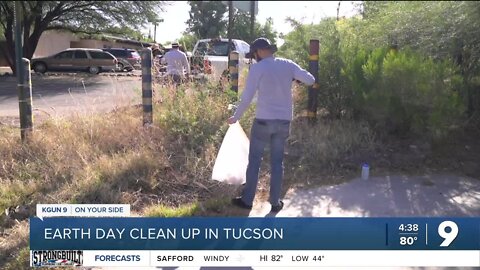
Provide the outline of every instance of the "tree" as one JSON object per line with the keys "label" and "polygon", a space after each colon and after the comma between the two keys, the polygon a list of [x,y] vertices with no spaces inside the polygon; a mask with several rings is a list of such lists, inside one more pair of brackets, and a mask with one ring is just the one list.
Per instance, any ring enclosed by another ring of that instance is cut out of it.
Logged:
{"label": "tree", "polygon": [[366,18],[377,15],[378,14],[382,11],[390,4],[389,1],[363,1],[362,3],[361,12],[364,18]]}
{"label": "tree", "polygon": [[269,39],[270,41],[275,42],[275,41],[278,36],[278,32],[274,30],[273,29],[273,20],[270,16],[266,21],[264,25],[257,25],[260,27],[255,27],[255,31],[256,37],[265,37]]}
{"label": "tree", "polygon": [[290,23],[294,30],[285,35],[283,35],[284,43],[279,49],[278,55],[293,60],[301,66],[307,69],[308,65],[308,57],[307,59],[309,48],[309,39],[314,38],[318,38],[318,35],[313,34],[315,27],[314,25],[308,25],[289,17],[285,20]]}
{"label": "tree", "polygon": [[265,37],[274,43],[278,35],[276,31],[273,28],[273,19],[268,17],[264,25],[259,24],[261,23],[255,22],[253,37],[250,29],[250,13],[236,10],[234,14],[233,26],[232,33],[232,37],[236,39],[240,39],[250,43],[259,37]]}
{"label": "tree", "polygon": [[359,31],[361,38],[360,43],[367,45],[372,49],[381,46],[394,46],[399,49],[406,48],[411,48],[438,60],[450,59],[460,66],[464,79],[468,86],[466,92],[462,94],[467,101],[469,116],[480,115],[480,87],[476,81],[480,70],[480,19],[480,1],[440,1],[436,2],[424,1],[414,1],[404,2],[400,1],[379,3],[366,1],[365,6],[367,16]]}
{"label": "tree", "polygon": [[[137,30],[148,22],[157,19],[158,14],[162,9],[164,2],[160,1],[27,1],[21,1],[21,11],[23,15],[22,25],[23,35],[23,56],[30,59],[33,55],[38,44],[40,37],[44,31],[55,29],[65,29],[74,32],[93,33],[100,33],[112,27],[119,27],[120,29],[126,27]],[[14,1],[0,1],[0,28],[4,31],[4,35],[6,42],[6,49],[1,51],[3,55],[7,60],[14,73],[16,69],[15,65],[14,20]]]}
{"label": "tree", "polygon": [[184,46],[185,50],[190,51],[192,51],[197,39],[193,34],[185,33],[184,33],[182,37],[179,40],[178,38],[178,43],[182,46]]}
{"label": "tree", "polygon": [[[226,27],[228,23],[228,19],[226,15],[228,7],[219,1],[190,1],[189,4],[191,5],[190,18],[187,22],[188,26],[186,33],[194,35],[197,39],[206,38],[212,38],[220,36],[227,36],[227,31]],[[278,34],[273,28],[273,19],[269,17],[263,25],[257,22],[255,22],[253,37],[251,33],[250,20],[250,13],[238,10],[235,9],[234,13],[232,33],[232,38],[244,40],[249,43],[258,37],[265,37],[274,42],[278,36]]]}
{"label": "tree", "polygon": [[190,14],[190,19],[186,22],[188,25],[187,32],[193,34],[199,39],[206,38],[212,38],[224,35],[227,23],[225,16],[224,16],[227,10],[227,6],[219,1],[188,1],[191,7]]}
{"label": "tree", "polygon": [[[144,36],[141,31],[137,30],[131,28],[126,26],[122,27],[113,26],[107,28],[102,31],[105,33],[107,33],[122,37],[124,38],[131,39],[139,41],[146,41],[145,37]],[[153,43],[153,38],[152,41]]]}

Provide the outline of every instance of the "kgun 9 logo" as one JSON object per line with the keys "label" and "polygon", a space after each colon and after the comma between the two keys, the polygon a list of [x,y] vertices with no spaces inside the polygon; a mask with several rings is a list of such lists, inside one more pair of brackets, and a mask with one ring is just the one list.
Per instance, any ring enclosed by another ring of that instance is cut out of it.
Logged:
{"label": "kgun 9 logo", "polygon": [[442,247],[447,247],[455,240],[457,236],[459,231],[458,227],[456,223],[452,221],[444,221],[438,225],[438,234],[444,239],[443,242],[439,245]]}

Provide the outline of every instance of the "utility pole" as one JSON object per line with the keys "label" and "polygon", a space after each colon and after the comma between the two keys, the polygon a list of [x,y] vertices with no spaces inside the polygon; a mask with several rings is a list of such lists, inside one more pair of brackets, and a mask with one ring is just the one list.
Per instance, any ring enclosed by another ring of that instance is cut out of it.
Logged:
{"label": "utility pole", "polygon": [[156,19],[150,22],[154,25],[154,29],[153,38],[155,44],[156,42],[156,36],[157,28],[157,24],[164,22],[164,19]]}
{"label": "utility pole", "polygon": [[339,15],[340,9],[341,1],[338,2],[337,11],[337,21],[341,20],[340,19]]}
{"label": "utility pole", "polygon": [[157,22],[155,22],[154,25],[154,37],[153,40],[154,38],[154,43],[156,43],[156,32]]}
{"label": "utility pole", "polygon": [[254,34],[255,28],[255,1],[250,1],[250,12],[251,18],[250,16],[251,29],[250,29],[252,41],[255,39],[255,32]]}
{"label": "utility pole", "polygon": [[231,49],[232,40],[233,24],[233,18],[234,14],[233,5],[233,1],[228,1],[229,7],[228,6],[229,12],[228,30],[228,45],[229,43],[228,50],[228,55],[230,55]]}

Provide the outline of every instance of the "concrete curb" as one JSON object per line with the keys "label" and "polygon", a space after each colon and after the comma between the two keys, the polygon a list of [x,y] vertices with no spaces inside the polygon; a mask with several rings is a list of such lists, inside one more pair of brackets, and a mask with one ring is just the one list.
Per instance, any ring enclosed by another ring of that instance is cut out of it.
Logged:
{"label": "concrete curb", "polygon": [[[44,74],[40,73],[36,73],[32,72],[32,77],[39,77],[60,76],[66,76],[87,77],[94,77],[98,76],[111,77],[141,77],[141,74],[130,73],[100,73],[95,75],[86,73],[52,73],[48,72]],[[5,74],[0,74],[0,77],[13,77],[13,74],[9,73],[3,73]]]}
{"label": "concrete curb", "polygon": [[94,77],[98,76],[111,77],[141,77],[141,74],[127,73],[101,73],[94,75],[95,74],[81,73],[47,73],[43,74],[39,73],[32,73],[32,76],[42,77],[55,76],[68,76],[87,77]]}

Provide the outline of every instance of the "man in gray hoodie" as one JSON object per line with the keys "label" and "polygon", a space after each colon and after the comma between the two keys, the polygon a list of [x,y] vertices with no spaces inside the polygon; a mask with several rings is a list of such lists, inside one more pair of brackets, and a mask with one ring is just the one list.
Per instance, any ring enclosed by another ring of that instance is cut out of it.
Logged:
{"label": "man in gray hoodie", "polygon": [[258,38],[252,43],[247,57],[256,59],[256,63],[251,66],[247,78],[245,87],[235,114],[228,119],[228,123],[232,124],[239,120],[250,104],[254,96],[258,92],[256,115],[251,131],[249,153],[249,161],[246,173],[246,182],[241,196],[231,200],[233,204],[242,208],[251,209],[253,204],[258,182],[258,175],[265,147],[269,144],[271,156],[270,202],[272,206],[271,212],[279,212],[283,207],[283,203],[280,199],[283,179],[283,168],[284,146],[287,139],[290,134],[290,125],[293,115],[292,86],[293,80],[297,80],[307,85],[313,85],[315,80],[312,74],[302,68],[291,60],[275,57],[276,46],[271,44],[267,38]]}

